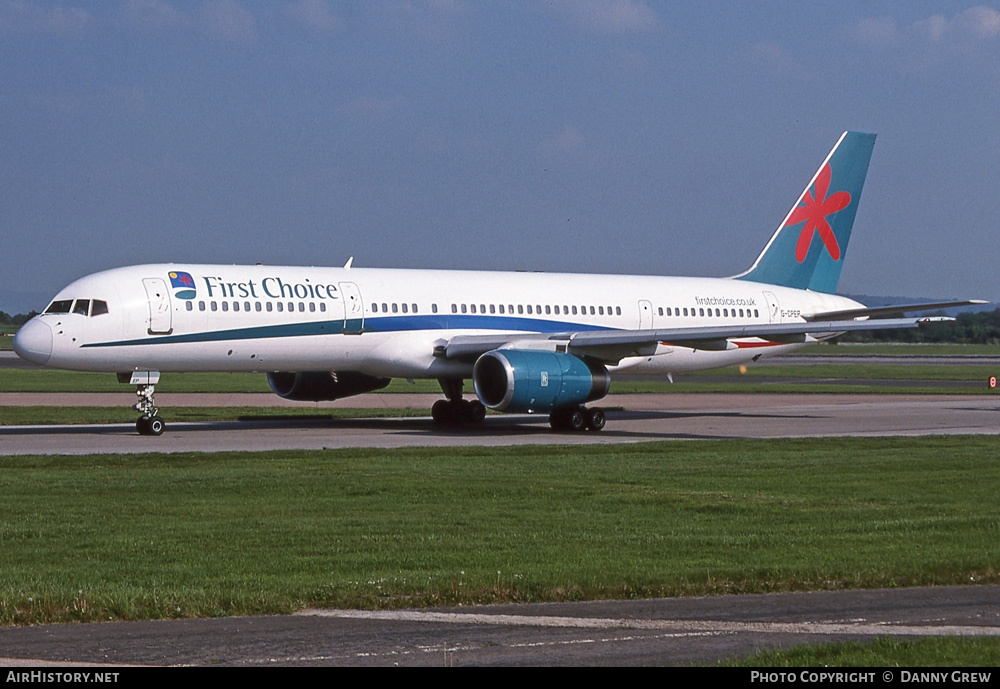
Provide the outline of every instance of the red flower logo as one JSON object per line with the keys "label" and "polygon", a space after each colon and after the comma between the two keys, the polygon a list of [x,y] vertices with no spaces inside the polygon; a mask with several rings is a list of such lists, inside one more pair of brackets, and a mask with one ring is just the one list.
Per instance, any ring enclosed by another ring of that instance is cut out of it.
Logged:
{"label": "red flower logo", "polygon": [[812,191],[807,191],[802,200],[803,205],[795,207],[784,226],[790,226],[805,222],[796,246],[796,258],[799,263],[804,261],[812,242],[814,229],[818,233],[827,250],[835,261],[840,259],[840,249],[836,238],[826,218],[848,206],[851,201],[850,193],[843,191],[837,192],[827,197],[832,172],[829,163],[826,163],[816,178],[815,187],[816,197]]}

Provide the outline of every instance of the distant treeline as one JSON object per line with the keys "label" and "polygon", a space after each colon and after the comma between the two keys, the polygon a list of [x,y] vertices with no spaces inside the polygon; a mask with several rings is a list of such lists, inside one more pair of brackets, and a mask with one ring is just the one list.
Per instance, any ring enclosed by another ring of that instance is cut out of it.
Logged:
{"label": "distant treeline", "polygon": [[0,325],[17,325],[19,326],[23,324],[32,317],[38,313],[34,311],[27,314],[19,314],[12,316],[6,312],[0,311]]}
{"label": "distant treeline", "polygon": [[993,311],[961,314],[952,322],[929,323],[917,329],[905,330],[891,330],[848,333],[836,339],[840,342],[887,342],[985,344],[1000,344],[1000,308]]}

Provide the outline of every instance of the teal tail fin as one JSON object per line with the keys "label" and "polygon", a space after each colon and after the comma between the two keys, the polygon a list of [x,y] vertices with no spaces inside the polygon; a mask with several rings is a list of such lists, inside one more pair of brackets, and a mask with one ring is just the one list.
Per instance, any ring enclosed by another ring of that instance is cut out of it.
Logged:
{"label": "teal tail fin", "polygon": [[841,137],[750,269],[735,277],[739,279],[828,293],[836,291],[875,141],[876,134],[845,132]]}

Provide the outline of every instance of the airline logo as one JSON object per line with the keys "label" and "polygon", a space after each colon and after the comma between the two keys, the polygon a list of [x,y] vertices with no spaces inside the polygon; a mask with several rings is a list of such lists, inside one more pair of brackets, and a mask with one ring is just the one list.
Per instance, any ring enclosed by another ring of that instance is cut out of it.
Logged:
{"label": "airline logo", "polygon": [[812,191],[807,191],[803,197],[800,205],[794,209],[785,225],[786,227],[805,222],[796,245],[796,260],[801,264],[805,259],[813,240],[814,232],[818,233],[826,249],[834,261],[838,261],[842,255],[838,242],[828,221],[827,217],[847,207],[851,201],[851,195],[845,191],[839,191],[827,197],[832,173],[829,163],[826,163],[815,180],[815,197]]}
{"label": "airline logo", "polygon": [[196,295],[196,291],[194,279],[189,273],[181,271],[171,271],[167,274],[170,279],[171,286],[174,291],[174,297],[180,299],[189,300],[194,299]]}

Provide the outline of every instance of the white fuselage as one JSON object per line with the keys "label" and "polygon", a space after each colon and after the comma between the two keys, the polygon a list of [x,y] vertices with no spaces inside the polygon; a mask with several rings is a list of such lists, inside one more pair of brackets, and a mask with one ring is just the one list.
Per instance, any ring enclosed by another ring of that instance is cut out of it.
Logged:
{"label": "white fuselage", "polygon": [[[469,378],[472,363],[435,355],[435,349],[457,335],[615,330],[803,322],[802,314],[860,307],[859,303],[839,296],[725,278],[710,278],[346,268],[154,264],[113,269],[83,277],[60,291],[47,312],[36,319],[52,330],[48,357],[43,342],[33,360],[53,367],[89,371],[354,371],[380,377],[425,378]],[[800,347],[747,337],[725,351],[706,351],[660,342],[654,355],[625,358],[611,370],[678,372],[726,366]]]}

